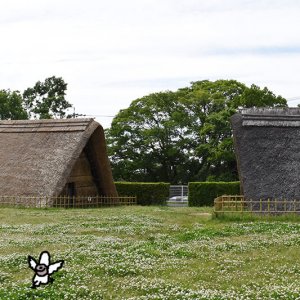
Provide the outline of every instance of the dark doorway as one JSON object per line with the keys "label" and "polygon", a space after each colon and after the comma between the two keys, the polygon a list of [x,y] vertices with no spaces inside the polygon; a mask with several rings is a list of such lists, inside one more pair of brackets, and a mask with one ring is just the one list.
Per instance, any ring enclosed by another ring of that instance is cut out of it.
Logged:
{"label": "dark doorway", "polygon": [[70,182],[69,184],[68,182],[67,188],[67,192],[69,200],[69,206],[73,206],[74,204],[74,202],[76,194],[75,184],[74,182]]}

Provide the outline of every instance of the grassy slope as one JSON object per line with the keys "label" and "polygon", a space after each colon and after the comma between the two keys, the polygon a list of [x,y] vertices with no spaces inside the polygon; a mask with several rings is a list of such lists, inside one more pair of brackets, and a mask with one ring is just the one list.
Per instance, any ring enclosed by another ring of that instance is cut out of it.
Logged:
{"label": "grassy slope", "polygon": [[[120,207],[116,208],[77,210],[49,210],[0,208],[0,299],[300,299],[300,219],[282,220],[258,219],[251,221],[213,219],[205,212],[212,212],[209,208]],[[65,266],[52,276],[56,279],[53,284],[35,290],[29,289],[33,272],[27,267],[27,255],[37,258],[42,250],[47,250],[53,255],[53,260],[65,259]]]}

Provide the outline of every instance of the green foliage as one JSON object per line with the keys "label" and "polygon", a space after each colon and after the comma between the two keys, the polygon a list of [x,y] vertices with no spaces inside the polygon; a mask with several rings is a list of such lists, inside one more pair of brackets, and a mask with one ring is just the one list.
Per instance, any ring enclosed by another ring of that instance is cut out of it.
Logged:
{"label": "green foliage", "polygon": [[141,205],[161,205],[165,204],[167,199],[169,195],[169,190],[170,184],[166,183],[152,183],[130,182],[115,182],[115,183],[119,196],[137,196],[137,203]]}
{"label": "green foliage", "polygon": [[22,98],[21,94],[17,91],[4,90],[0,90],[0,119],[3,120],[13,120],[28,119],[28,116],[22,105]]}
{"label": "green foliage", "polygon": [[243,84],[234,80],[220,80],[213,82],[204,79],[204,81],[192,82],[190,87],[184,88],[174,92],[169,91],[151,94],[133,101],[129,108],[121,110],[113,120],[111,128],[106,133],[109,154],[112,162],[113,173],[115,180],[156,182],[158,181],[169,182],[173,184],[183,184],[192,181],[207,181],[208,179],[218,181],[233,181],[238,179],[236,161],[233,149],[232,131],[230,123],[230,118],[236,111],[238,107],[265,106],[272,107],[287,106],[286,100],[280,96],[276,96],[266,88],[262,89],[254,85],[249,88]]}
{"label": "green foliage", "polygon": [[53,76],[48,78],[43,82],[38,81],[33,88],[27,88],[21,95],[19,91],[0,90],[0,119],[15,120],[26,119],[30,118],[41,119],[58,118],[71,117],[66,115],[66,110],[72,106],[65,98],[67,86],[63,79]]}
{"label": "green foliage", "polygon": [[[261,89],[257,86],[253,84],[252,84],[250,88],[245,90],[242,96],[240,105],[242,105],[245,107],[261,107],[265,106],[274,107],[283,107],[287,105],[286,101],[287,100],[280,96],[277,96],[266,88]],[[276,102],[273,101],[276,100]]]}
{"label": "green foliage", "polygon": [[72,106],[65,98],[65,93],[67,89],[67,85],[62,78],[58,78],[54,76],[48,78],[43,82],[38,81],[33,88],[28,88],[24,91],[23,95],[23,99],[25,107],[30,117],[38,118],[42,119],[57,118],[62,118],[66,116],[66,110]]}
{"label": "green foliage", "polygon": [[188,185],[188,196],[189,206],[210,206],[214,205],[214,199],[219,196],[224,195],[240,195],[240,182],[190,182]]}

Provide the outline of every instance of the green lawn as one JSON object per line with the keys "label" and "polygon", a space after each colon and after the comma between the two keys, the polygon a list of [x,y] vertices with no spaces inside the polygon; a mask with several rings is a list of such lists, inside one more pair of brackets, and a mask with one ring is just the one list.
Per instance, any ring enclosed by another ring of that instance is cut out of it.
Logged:
{"label": "green lawn", "polygon": [[[212,208],[189,208],[143,207],[138,206],[95,209],[44,210],[0,208],[0,299],[155,299],[300,299],[300,218],[280,219],[252,219],[244,220],[211,218]],[[53,275],[54,283],[34,290],[30,288],[33,271],[27,266],[27,255],[38,257],[42,250],[48,250],[54,260],[65,259],[65,266]]]}

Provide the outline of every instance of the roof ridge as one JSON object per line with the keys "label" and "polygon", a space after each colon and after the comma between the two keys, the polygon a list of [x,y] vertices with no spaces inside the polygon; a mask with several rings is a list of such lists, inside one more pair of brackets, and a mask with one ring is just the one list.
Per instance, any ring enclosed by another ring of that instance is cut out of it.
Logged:
{"label": "roof ridge", "polygon": [[0,120],[0,125],[5,124],[15,125],[20,124],[35,124],[60,123],[75,123],[90,122],[95,119],[91,118],[69,118],[67,119],[47,119],[29,120]]}
{"label": "roof ridge", "polygon": [[59,132],[80,131],[85,131],[88,126],[93,122],[96,122],[91,118],[81,118],[79,119],[58,119],[36,120],[4,120],[0,121],[0,132],[6,133],[7,132],[13,133],[34,132],[56,132],[61,131]]}

